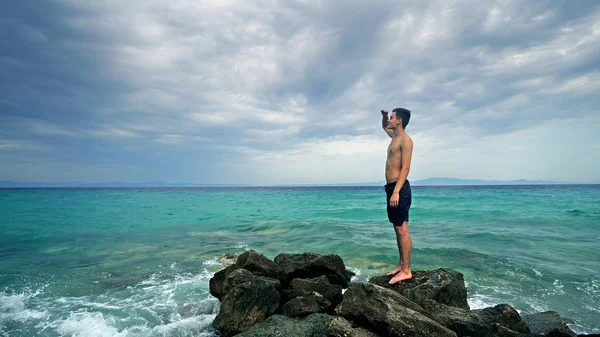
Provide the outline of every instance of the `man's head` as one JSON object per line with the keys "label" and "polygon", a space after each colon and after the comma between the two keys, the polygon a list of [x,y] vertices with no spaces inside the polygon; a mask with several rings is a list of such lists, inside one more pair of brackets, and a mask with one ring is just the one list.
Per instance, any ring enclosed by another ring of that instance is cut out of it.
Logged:
{"label": "man's head", "polygon": [[396,108],[392,111],[392,115],[390,117],[390,122],[394,127],[401,124],[403,129],[405,129],[408,124],[410,119],[411,113],[409,110],[402,108]]}

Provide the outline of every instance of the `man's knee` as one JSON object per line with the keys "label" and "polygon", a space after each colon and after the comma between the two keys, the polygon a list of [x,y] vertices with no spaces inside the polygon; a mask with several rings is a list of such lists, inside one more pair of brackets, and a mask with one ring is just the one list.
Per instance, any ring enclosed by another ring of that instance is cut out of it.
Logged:
{"label": "man's knee", "polygon": [[402,225],[398,226],[399,225],[394,225],[395,232],[401,235],[404,234],[408,234],[408,224],[405,220]]}

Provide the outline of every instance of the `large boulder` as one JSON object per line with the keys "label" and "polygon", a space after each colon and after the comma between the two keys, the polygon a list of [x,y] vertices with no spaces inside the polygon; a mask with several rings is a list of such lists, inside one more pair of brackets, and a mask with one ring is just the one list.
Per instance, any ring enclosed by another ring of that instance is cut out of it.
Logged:
{"label": "large boulder", "polygon": [[522,317],[523,321],[527,324],[533,335],[544,335],[548,336],[553,335],[557,337],[559,336],[570,337],[575,337],[578,335],[566,325],[571,322],[560,316],[560,314],[553,311],[547,311],[538,313],[526,315]]}
{"label": "large boulder", "polygon": [[235,337],[306,337],[325,336],[327,324],[333,317],[323,314],[312,314],[302,319],[292,318],[280,315],[273,315],[266,320],[256,325]]}
{"label": "large boulder", "polygon": [[323,275],[318,277],[310,279],[293,279],[290,283],[288,289],[280,291],[281,298],[281,302],[284,303],[299,296],[307,296],[315,292],[319,293],[331,302],[332,309],[340,303],[342,299],[342,286],[330,284],[328,278]]}
{"label": "large boulder", "polygon": [[439,303],[433,300],[424,300],[421,304],[425,310],[433,316],[436,320],[456,333],[459,337],[466,336],[477,336],[480,331],[486,330],[486,324],[475,315],[464,309]]}
{"label": "large boulder", "polygon": [[263,278],[255,276],[247,271],[243,270],[236,270],[226,279],[225,283],[229,289],[227,293],[223,296],[219,313],[213,322],[213,327],[220,332],[221,336],[226,337],[233,336],[246,330],[256,324],[263,321],[276,312],[279,306],[279,293],[272,284]]}
{"label": "large boulder", "polygon": [[337,314],[373,331],[388,336],[402,336],[427,337],[431,336],[442,337],[456,337],[455,333],[427,316],[425,311],[416,304],[412,303],[397,292],[369,283],[351,283],[344,294],[342,302],[336,309]]}
{"label": "large boulder", "polygon": [[326,313],[331,306],[331,302],[320,294],[315,292],[307,296],[300,296],[293,299],[283,305],[280,310],[282,314],[291,317],[303,317],[315,313]]}
{"label": "large boulder", "polygon": [[[454,332],[460,337],[464,336],[477,337],[513,337],[520,336],[529,331],[523,321],[517,316],[513,316],[516,312],[512,307],[508,308],[502,307],[498,308],[496,307],[479,310],[469,311],[459,308],[442,304],[432,300],[425,300],[422,304],[424,309],[432,315],[437,320]],[[504,309],[507,313],[505,317],[502,313]]]}
{"label": "large boulder", "polygon": [[440,303],[468,310],[470,309],[467,300],[467,292],[465,287],[463,274],[446,268],[429,271],[415,271],[412,278],[393,285],[388,284],[393,276],[377,276],[370,279],[369,282],[396,291],[409,299],[419,304],[428,299],[434,300]]}
{"label": "large boulder", "polygon": [[331,284],[338,285],[346,289],[354,273],[347,271],[343,261],[340,256],[334,254],[322,255],[309,252],[300,254],[281,254],[275,257],[274,261],[279,267],[282,273],[281,279],[282,283],[287,284],[294,278],[314,278],[323,275],[327,277]]}
{"label": "large boulder", "polygon": [[225,294],[223,290],[223,285],[227,277],[233,272],[239,269],[245,269],[258,276],[262,276],[275,279],[279,279],[280,275],[280,270],[277,264],[276,264],[265,256],[254,251],[250,250],[238,256],[236,262],[228,267],[214,274],[214,275],[209,281],[209,289],[211,294],[220,300]]}

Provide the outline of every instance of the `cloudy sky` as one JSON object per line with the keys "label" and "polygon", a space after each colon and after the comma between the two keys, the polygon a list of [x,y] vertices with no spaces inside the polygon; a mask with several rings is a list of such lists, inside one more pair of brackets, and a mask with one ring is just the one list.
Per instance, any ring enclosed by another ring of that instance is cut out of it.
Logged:
{"label": "cloudy sky", "polygon": [[571,0],[559,1],[261,1],[237,0],[63,1],[3,1],[0,12],[0,180],[40,181],[131,182],[156,181],[207,183],[281,184],[370,182],[383,180],[388,137],[381,128],[381,109],[408,108],[413,114],[407,129],[415,143],[410,179],[449,177],[476,179],[537,179],[570,182],[600,182],[600,2]]}

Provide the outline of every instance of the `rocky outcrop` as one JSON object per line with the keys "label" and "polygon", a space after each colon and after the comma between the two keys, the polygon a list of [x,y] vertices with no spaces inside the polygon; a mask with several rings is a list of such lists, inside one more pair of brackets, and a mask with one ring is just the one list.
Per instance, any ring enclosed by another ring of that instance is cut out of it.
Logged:
{"label": "rocky outcrop", "polygon": [[417,271],[413,272],[413,278],[409,280],[392,285],[388,283],[393,276],[379,276],[371,278],[368,282],[391,289],[401,294],[412,301],[418,303],[422,303],[426,300],[432,300],[447,305],[469,310],[469,306],[467,300],[467,294],[464,282],[463,274],[452,270],[443,268],[431,271]]}
{"label": "rocky outcrop", "polygon": [[216,273],[210,281],[210,293],[221,300],[221,308],[212,325],[224,337],[236,336],[249,337],[277,336],[360,337],[393,336],[524,337],[543,336],[572,337],[577,335],[567,327],[565,320],[556,313],[551,312],[522,316],[507,303],[477,310],[470,310],[467,301],[467,293],[462,274],[448,268],[428,271],[413,271],[413,279],[392,286],[388,284],[391,276],[377,276],[366,282],[350,282],[353,274],[347,270],[341,258],[334,254],[322,255],[314,253],[292,254],[280,254],[272,261],[266,257],[253,251],[248,251],[238,257],[235,263]]}

